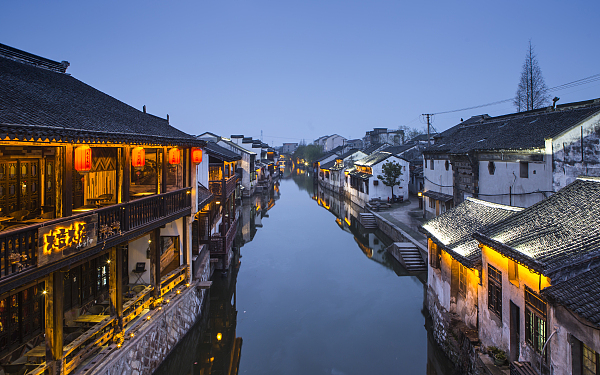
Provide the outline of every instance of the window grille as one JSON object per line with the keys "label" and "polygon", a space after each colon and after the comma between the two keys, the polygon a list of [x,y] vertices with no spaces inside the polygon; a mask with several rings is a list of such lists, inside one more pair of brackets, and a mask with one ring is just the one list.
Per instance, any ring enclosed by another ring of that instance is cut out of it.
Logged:
{"label": "window grille", "polygon": [[546,339],[546,302],[532,290],[526,286],[525,289],[525,318],[526,338],[526,342],[534,348],[540,354]]}
{"label": "window grille", "polygon": [[502,317],[502,274],[499,270],[492,266],[488,264],[488,309],[495,314],[501,319]]}

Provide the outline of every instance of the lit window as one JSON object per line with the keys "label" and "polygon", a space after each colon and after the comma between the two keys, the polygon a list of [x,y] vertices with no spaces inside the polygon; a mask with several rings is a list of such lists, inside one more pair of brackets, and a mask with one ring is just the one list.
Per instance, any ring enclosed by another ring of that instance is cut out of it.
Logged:
{"label": "lit window", "polygon": [[441,264],[441,249],[433,241],[429,240],[429,258],[431,267],[439,269]]}
{"label": "lit window", "polygon": [[582,368],[582,375],[597,375],[598,368],[597,363],[598,365],[598,354],[586,345],[582,343],[582,357],[583,361]]}
{"label": "lit window", "polygon": [[466,287],[467,283],[466,280],[466,276],[467,268],[463,266],[463,265],[459,263],[458,266],[458,272],[459,270],[458,277],[458,288],[459,294],[460,294],[464,297],[466,297]]}

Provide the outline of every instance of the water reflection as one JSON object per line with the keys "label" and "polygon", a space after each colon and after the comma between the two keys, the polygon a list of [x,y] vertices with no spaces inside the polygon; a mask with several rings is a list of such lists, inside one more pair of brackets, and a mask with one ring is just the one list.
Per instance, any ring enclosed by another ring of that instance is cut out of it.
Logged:
{"label": "water reflection", "polygon": [[[311,177],[290,174],[269,192],[245,201],[241,209],[238,243],[243,253],[234,264],[239,265],[225,275],[215,274],[203,318],[174,350],[155,374],[175,374],[407,374],[450,375],[449,365],[427,336],[424,300],[426,288],[419,278],[410,276],[384,249],[392,242],[380,232],[363,230],[356,218],[361,210],[334,196],[315,190]],[[324,214],[323,209],[330,211],[334,215]]]}

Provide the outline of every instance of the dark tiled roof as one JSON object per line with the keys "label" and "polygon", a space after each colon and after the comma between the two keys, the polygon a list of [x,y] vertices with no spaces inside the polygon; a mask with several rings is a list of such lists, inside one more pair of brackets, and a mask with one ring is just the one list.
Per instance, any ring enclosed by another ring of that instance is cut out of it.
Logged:
{"label": "dark tiled roof", "polygon": [[334,165],[335,167],[336,162],[337,161],[333,160],[321,165],[320,164],[320,169],[331,169]]}
{"label": "dark tiled roof", "polygon": [[207,153],[211,156],[217,157],[219,159],[225,161],[230,162],[241,159],[241,156],[236,153],[225,148],[211,141],[206,143],[205,149]]}
{"label": "dark tiled roof", "polygon": [[379,152],[373,153],[355,162],[356,165],[365,166],[372,166],[381,162],[394,155],[388,152]]}
{"label": "dark tiled roof", "polygon": [[[446,194],[429,190],[424,192],[423,191],[423,195],[439,201],[446,202],[453,200],[453,196],[451,195]],[[422,168],[421,171],[422,173]]]}
{"label": "dark tiled roof", "polygon": [[348,172],[348,174],[355,177],[360,178],[364,180],[368,179],[373,176],[372,175],[367,173],[361,172],[357,170],[352,170]]}
{"label": "dark tiled roof", "polygon": [[404,144],[406,145],[395,146],[391,146],[383,149],[382,151],[389,152],[395,155],[398,155],[403,153],[413,148],[419,146],[416,144]]}
{"label": "dark tiled roof", "polygon": [[476,239],[509,257],[521,262],[530,268],[552,278],[568,269],[596,259],[600,256],[600,178],[580,178],[546,199],[537,203],[499,223],[489,226],[474,234]]}
{"label": "dark tiled roof", "polygon": [[568,280],[551,286],[544,289],[541,294],[551,301],[562,305],[574,312],[581,317],[600,327],[600,267],[596,267],[592,269]]}
{"label": "dark tiled roof", "polygon": [[368,155],[385,146],[385,144],[376,143],[378,144],[373,144],[370,146],[364,149],[363,152]]}
{"label": "dark tiled roof", "polygon": [[323,155],[315,160],[315,162],[319,162],[328,158],[332,156],[333,155],[337,154],[337,148],[336,148],[332,150],[323,154]]}
{"label": "dark tiled roof", "polygon": [[481,253],[477,240],[473,239],[472,234],[484,226],[498,222],[509,217],[522,209],[488,202],[472,198],[467,198],[466,200],[451,210],[445,212],[439,216],[423,224],[423,228],[429,235],[431,239],[450,253],[458,261],[464,265],[471,268],[480,263]]}
{"label": "dark tiled roof", "polygon": [[350,156],[359,151],[358,149],[349,149],[349,150],[343,153],[339,156],[340,159],[344,159]]}
{"label": "dark tiled roof", "polygon": [[140,111],[78,80],[67,74],[38,67],[6,58],[0,56],[0,136],[29,140],[47,139],[66,142],[107,142],[141,144],[179,145],[184,146],[203,145],[203,142],[169,125],[167,120]]}
{"label": "dark tiled roof", "polygon": [[545,108],[537,110],[495,117],[485,115],[473,117],[440,134],[435,144],[427,148],[425,153],[465,153],[471,151],[500,150],[519,150],[545,147],[545,139],[554,137],[580,123],[600,111],[600,101],[596,100],[591,102],[566,104],[552,111]]}

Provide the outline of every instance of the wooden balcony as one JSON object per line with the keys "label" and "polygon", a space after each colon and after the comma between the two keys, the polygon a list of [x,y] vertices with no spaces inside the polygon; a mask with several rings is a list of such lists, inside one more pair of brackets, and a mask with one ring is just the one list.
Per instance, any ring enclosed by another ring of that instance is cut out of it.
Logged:
{"label": "wooden balcony", "polygon": [[225,236],[216,235],[212,235],[209,241],[209,247],[211,256],[214,255],[222,255],[226,254],[231,247],[235,238],[237,231],[238,219],[237,215],[235,219],[227,231]]}
{"label": "wooden balcony", "polygon": [[[191,213],[191,188],[185,188],[176,191],[142,198],[126,203],[118,204],[67,217],[50,220],[7,231],[0,232],[0,282],[11,280],[22,273],[28,273],[41,267],[48,268],[48,273],[58,267],[62,267],[68,264],[70,259],[74,258],[81,259],[86,256],[95,254],[103,248],[108,248],[141,234],[145,231]],[[50,231],[56,246],[61,246],[78,235],[72,225],[80,225],[78,221],[91,223],[93,230],[85,234],[86,246],[77,246],[76,250],[55,255],[50,259],[39,260],[40,254],[44,259],[47,254],[38,234]],[[33,272],[32,279],[44,275]],[[3,283],[0,290],[11,287]]]}
{"label": "wooden balcony", "polygon": [[209,189],[212,194],[216,197],[223,199],[227,199],[235,190],[237,182],[239,176],[236,174],[228,179],[218,180],[213,180],[209,181]]}

